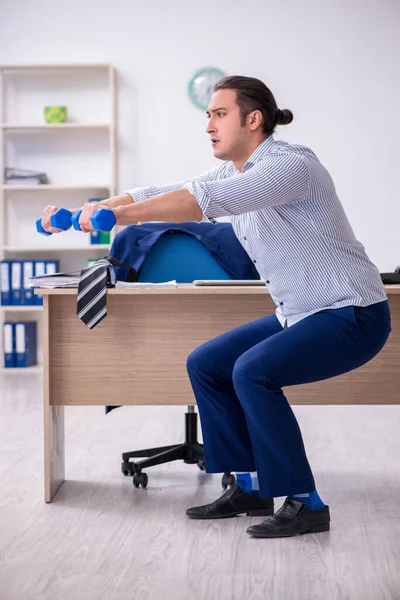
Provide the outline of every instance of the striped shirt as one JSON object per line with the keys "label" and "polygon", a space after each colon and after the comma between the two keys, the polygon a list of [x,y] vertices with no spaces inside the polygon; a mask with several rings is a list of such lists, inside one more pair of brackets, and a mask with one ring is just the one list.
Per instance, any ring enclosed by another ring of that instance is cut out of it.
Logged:
{"label": "striped shirt", "polygon": [[195,197],[203,212],[202,221],[216,223],[217,217],[228,217],[236,235],[268,287],[271,296],[277,307],[276,315],[282,326],[289,326],[318,311],[344,307],[349,305],[366,306],[388,299],[377,267],[370,261],[363,246],[356,238],[335,190],[334,184],[328,172],[309,148],[299,145],[292,145],[269,136],[256,149],[243,166],[242,172],[238,171],[233,163],[228,161],[189,181],[160,187],[135,188],[127,191],[137,202],[156,195],[184,187]]}

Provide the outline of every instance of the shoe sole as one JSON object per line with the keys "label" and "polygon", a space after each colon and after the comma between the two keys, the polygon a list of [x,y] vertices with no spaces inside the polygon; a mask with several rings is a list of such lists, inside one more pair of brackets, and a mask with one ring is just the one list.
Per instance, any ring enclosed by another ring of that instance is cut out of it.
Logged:
{"label": "shoe sole", "polygon": [[299,532],[293,533],[275,533],[271,532],[267,533],[248,533],[251,537],[266,538],[294,537],[297,536],[312,533],[316,533],[325,532],[330,530],[330,522],[319,525],[316,525],[305,530]]}
{"label": "shoe sole", "polygon": [[201,520],[209,520],[216,519],[231,518],[240,515],[244,514],[251,517],[256,516],[273,516],[274,512],[274,509],[259,509],[261,510],[256,510],[245,512],[247,511],[240,512],[236,512],[223,515],[207,516],[193,516],[186,513],[186,516],[192,519]]}

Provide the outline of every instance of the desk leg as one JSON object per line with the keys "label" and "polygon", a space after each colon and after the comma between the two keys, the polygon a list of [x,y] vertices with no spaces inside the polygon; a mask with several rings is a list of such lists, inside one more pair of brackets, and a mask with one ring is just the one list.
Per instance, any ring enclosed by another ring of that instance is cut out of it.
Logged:
{"label": "desk leg", "polygon": [[64,424],[64,406],[45,406],[44,417],[44,454],[45,502],[50,502],[65,479],[65,447]]}
{"label": "desk leg", "polygon": [[45,495],[45,502],[50,502],[65,479],[65,439],[64,416],[64,406],[54,406],[51,402],[51,370],[52,366],[51,361],[51,337],[52,333],[51,320],[51,297],[47,295],[44,296],[43,317],[43,324],[44,342],[43,346],[44,364],[44,473]]}

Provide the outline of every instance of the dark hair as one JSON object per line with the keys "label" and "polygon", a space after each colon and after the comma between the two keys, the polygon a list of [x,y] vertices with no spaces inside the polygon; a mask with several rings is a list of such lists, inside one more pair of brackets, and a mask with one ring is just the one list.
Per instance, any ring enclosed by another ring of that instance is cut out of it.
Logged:
{"label": "dark hair", "polygon": [[271,91],[263,82],[256,78],[240,76],[227,76],[216,83],[214,87],[214,92],[223,89],[231,89],[236,91],[236,101],[240,109],[241,117],[241,124],[245,125],[246,115],[255,110],[260,110],[263,117],[263,132],[268,135],[272,134],[275,130],[276,125],[286,125],[292,122],[293,118],[292,112],[287,109],[282,110],[278,109],[275,99]]}

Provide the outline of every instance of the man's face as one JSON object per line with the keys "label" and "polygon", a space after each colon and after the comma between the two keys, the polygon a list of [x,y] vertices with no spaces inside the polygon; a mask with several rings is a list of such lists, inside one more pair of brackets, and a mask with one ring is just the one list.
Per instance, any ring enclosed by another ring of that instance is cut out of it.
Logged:
{"label": "man's face", "polygon": [[240,109],[236,102],[236,91],[229,89],[221,89],[214,93],[210,101],[207,111],[208,123],[206,130],[210,137],[214,152],[214,156],[219,159],[233,161],[240,158],[247,146],[249,137],[249,133],[246,127],[241,125],[241,120]]}

